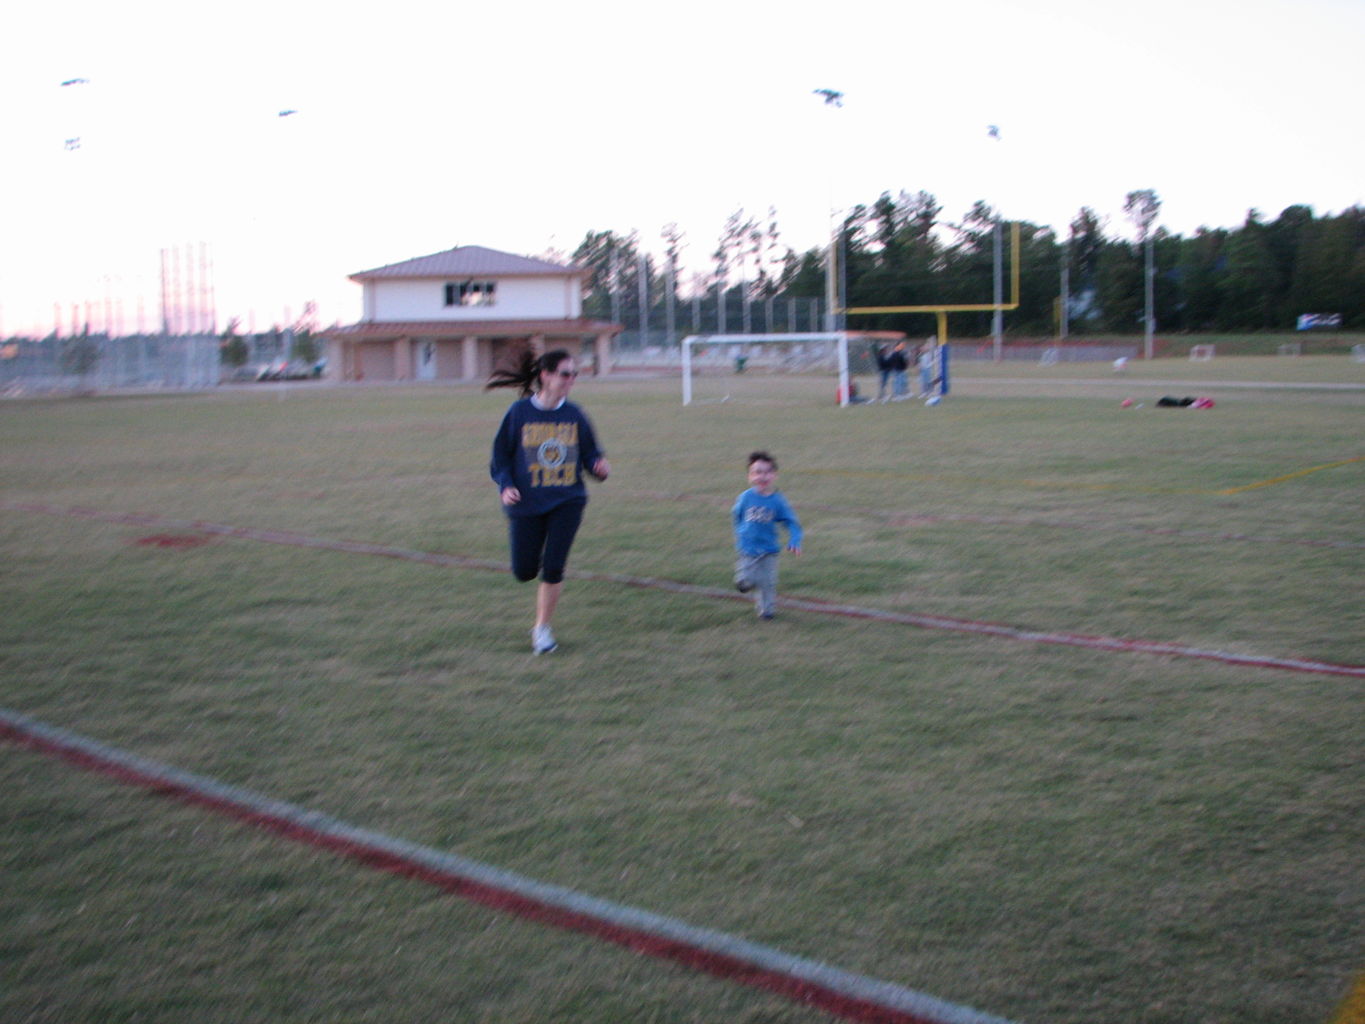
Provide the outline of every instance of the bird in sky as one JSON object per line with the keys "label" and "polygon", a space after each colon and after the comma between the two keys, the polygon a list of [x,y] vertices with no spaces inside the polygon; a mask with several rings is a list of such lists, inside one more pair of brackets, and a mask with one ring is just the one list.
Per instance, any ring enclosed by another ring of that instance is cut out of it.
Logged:
{"label": "bird in sky", "polygon": [[1001,138],[1000,129],[997,125],[991,124],[993,125],[988,125],[988,136],[993,139],[998,140]]}
{"label": "bird in sky", "polygon": [[843,92],[831,89],[815,89],[813,93],[824,97],[825,103],[836,107],[842,107]]}
{"label": "bird in sky", "polygon": [[298,110],[290,109],[279,110],[278,116],[282,118],[290,116],[296,114]]}

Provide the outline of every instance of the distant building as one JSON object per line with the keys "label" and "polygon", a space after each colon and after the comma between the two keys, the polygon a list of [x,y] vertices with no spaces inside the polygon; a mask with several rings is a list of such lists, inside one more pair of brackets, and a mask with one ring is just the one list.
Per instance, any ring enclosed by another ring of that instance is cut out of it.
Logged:
{"label": "distant building", "polygon": [[586,371],[603,374],[610,369],[611,340],[624,326],[582,317],[583,269],[510,254],[476,246],[465,246],[349,275],[363,287],[363,315],[358,323],[326,330],[327,376],[340,381],[485,380],[496,366],[508,364],[528,348],[538,352],[557,347],[569,349]]}

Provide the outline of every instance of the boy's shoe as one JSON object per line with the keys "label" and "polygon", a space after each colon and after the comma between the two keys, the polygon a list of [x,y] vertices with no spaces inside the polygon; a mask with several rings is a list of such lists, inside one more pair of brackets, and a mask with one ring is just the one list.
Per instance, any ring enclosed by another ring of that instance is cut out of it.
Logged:
{"label": "boy's shoe", "polygon": [[531,632],[533,653],[538,655],[552,652],[557,649],[557,644],[550,626],[535,626]]}
{"label": "boy's shoe", "polygon": [[736,579],[735,585],[738,592],[743,593],[747,593],[754,589],[754,584],[750,581],[746,579]]}
{"label": "boy's shoe", "polygon": [[775,613],[770,611],[759,612],[759,617],[763,620],[772,620]]}

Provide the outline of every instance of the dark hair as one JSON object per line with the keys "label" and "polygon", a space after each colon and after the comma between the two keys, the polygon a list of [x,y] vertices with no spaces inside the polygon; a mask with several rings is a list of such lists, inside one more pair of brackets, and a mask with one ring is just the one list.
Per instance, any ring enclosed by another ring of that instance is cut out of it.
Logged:
{"label": "dark hair", "polygon": [[548,351],[537,357],[532,350],[526,349],[514,366],[495,370],[485,384],[485,390],[503,387],[517,387],[522,397],[530,396],[536,389],[542,372],[553,371],[566,359],[573,357],[566,349],[555,349]]}
{"label": "dark hair", "polygon": [[755,462],[762,461],[767,461],[775,472],[779,469],[777,462],[770,454],[765,451],[760,450],[753,452],[749,455],[747,465],[752,466]]}

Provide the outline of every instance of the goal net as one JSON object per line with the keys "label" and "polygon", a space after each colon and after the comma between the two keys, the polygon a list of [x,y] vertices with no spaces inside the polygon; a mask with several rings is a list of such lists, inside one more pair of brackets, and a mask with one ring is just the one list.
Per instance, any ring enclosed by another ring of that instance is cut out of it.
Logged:
{"label": "goal net", "polygon": [[842,406],[848,404],[850,373],[849,335],[843,332],[827,333],[799,333],[690,335],[682,339],[682,399],[684,405],[728,401],[751,391],[749,384],[757,377],[775,377],[781,375],[801,375],[827,381]]}

